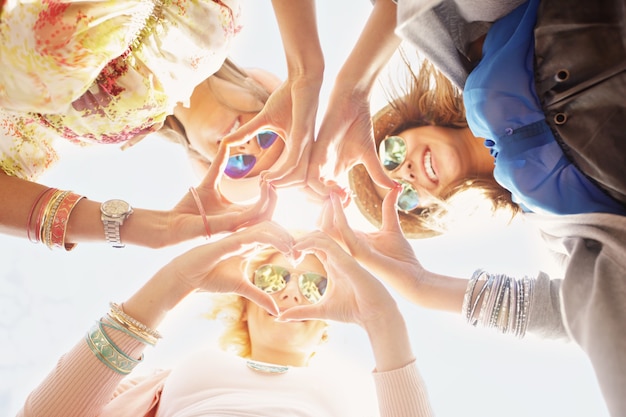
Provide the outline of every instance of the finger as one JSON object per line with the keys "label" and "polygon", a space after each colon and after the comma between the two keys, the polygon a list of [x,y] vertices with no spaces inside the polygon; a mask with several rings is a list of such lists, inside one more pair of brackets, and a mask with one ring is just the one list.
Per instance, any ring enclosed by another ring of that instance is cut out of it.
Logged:
{"label": "finger", "polygon": [[242,286],[242,288],[237,291],[238,294],[244,297],[258,305],[274,316],[279,316],[280,312],[279,308],[272,296],[261,290],[247,281],[246,280],[246,284]]}
{"label": "finger", "polygon": [[341,237],[341,239],[353,255],[358,247],[358,238],[349,224],[346,216],[339,196],[332,194],[330,200],[334,217],[334,226],[336,231]]}
{"label": "finger", "polygon": [[245,143],[258,132],[268,128],[267,120],[266,119],[262,112],[241,126],[235,131],[223,137],[220,144],[224,144],[226,146],[237,146]]}
{"label": "finger", "polygon": [[383,230],[402,233],[397,206],[397,201],[403,187],[397,183],[385,197],[382,204],[382,225],[381,229]]}
{"label": "finger", "polygon": [[361,161],[375,184],[379,186],[387,189],[391,189],[395,186],[396,182],[389,177],[386,173],[383,168],[376,152],[374,148],[372,147],[365,152]]}
{"label": "finger", "polygon": [[265,199],[265,201],[258,201],[255,205],[251,206],[244,210],[238,218],[239,228],[248,227],[258,223],[271,220],[277,203],[277,194],[271,185],[267,186],[271,189],[267,191],[270,196]]}
{"label": "finger", "polygon": [[208,171],[202,182],[197,188],[201,191],[213,190],[217,189],[220,182],[230,154],[229,148],[226,146],[220,146],[213,161],[210,166]]}
{"label": "finger", "polygon": [[324,314],[323,315],[324,310],[320,303],[314,305],[298,306],[292,307],[282,312],[278,317],[278,321],[285,322],[293,321],[312,320],[320,320],[325,319]]}

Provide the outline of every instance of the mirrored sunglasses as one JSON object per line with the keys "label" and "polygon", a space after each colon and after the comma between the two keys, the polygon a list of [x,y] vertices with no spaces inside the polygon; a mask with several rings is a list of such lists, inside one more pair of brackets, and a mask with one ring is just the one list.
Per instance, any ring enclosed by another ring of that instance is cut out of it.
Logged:
{"label": "mirrored sunglasses", "polygon": [[[273,294],[281,291],[286,287],[293,274],[286,268],[278,265],[271,264],[267,264],[259,267],[254,273],[253,283],[258,288],[269,294]],[[326,277],[314,272],[303,272],[298,275],[298,288],[302,295],[312,304],[317,303],[322,297],[326,290],[328,281]]]}
{"label": "mirrored sunglasses", "polygon": [[[397,169],[405,161],[407,154],[407,146],[405,140],[399,136],[391,136],[384,139],[379,146],[379,158],[382,164],[383,168],[391,172]],[[419,196],[417,191],[412,184],[403,180],[398,181],[402,186],[402,190],[398,198],[397,207],[401,210],[406,211],[410,211],[419,206]]]}
{"label": "mirrored sunglasses", "polygon": [[[254,167],[257,161],[256,156],[248,154],[242,154],[229,157],[224,173],[229,177],[235,179],[239,179],[245,177]],[[275,132],[267,130],[259,132],[255,135],[258,144],[261,149],[268,149],[280,136]]]}

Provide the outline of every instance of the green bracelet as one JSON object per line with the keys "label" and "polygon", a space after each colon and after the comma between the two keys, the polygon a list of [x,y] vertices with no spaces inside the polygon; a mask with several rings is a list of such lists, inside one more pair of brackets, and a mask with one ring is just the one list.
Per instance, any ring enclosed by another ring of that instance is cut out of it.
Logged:
{"label": "green bracelet", "polygon": [[121,374],[127,375],[143,360],[143,356],[139,359],[134,359],[123,353],[108,337],[101,327],[101,322],[96,325],[86,334],[86,340],[87,344],[96,357],[103,363],[111,369]]}

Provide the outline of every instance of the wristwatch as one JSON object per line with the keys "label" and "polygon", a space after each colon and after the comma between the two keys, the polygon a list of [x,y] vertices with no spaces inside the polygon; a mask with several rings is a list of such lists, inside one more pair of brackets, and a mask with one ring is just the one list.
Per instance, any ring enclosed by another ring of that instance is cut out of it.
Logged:
{"label": "wristwatch", "polygon": [[103,223],[106,241],[113,247],[118,248],[123,248],[125,245],[121,242],[120,233],[120,227],[133,211],[131,206],[125,201],[118,199],[112,199],[102,203],[101,208],[101,219]]}

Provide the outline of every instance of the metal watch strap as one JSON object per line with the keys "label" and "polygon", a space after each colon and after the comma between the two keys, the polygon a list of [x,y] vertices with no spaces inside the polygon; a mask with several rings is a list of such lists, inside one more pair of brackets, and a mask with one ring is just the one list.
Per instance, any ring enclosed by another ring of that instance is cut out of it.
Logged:
{"label": "metal watch strap", "polygon": [[120,231],[120,223],[117,221],[107,220],[103,220],[104,230],[106,240],[112,247],[117,248],[122,248],[126,246],[121,242]]}

